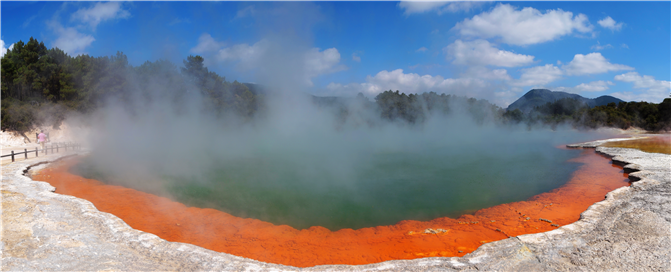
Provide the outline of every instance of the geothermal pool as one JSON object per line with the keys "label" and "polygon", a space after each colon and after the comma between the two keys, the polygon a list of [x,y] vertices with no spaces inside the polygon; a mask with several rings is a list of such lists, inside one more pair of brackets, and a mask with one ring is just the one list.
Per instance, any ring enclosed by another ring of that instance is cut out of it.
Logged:
{"label": "geothermal pool", "polygon": [[586,149],[570,162],[582,164],[570,177],[569,181],[557,189],[534,196],[528,200],[509,203],[483,209],[455,218],[441,217],[428,221],[407,220],[391,225],[333,231],[317,226],[306,229],[296,229],[286,225],[278,225],[255,219],[238,217],[218,210],[189,207],[166,198],[120,186],[108,185],[98,181],[72,174],[68,170],[81,162],[81,157],[58,162],[34,176],[35,180],[46,181],[56,187],[56,192],[89,200],[101,211],[118,216],[133,228],[154,234],[168,241],[189,243],[213,250],[266,262],[302,267],[326,264],[365,264],[400,259],[462,256],[475,250],[485,243],[523,234],[545,232],[577,221],[581,213],[594,203],[603,200],[606,193],[620,187],[629,185],[627,177],[618,166],[609,164],[610,160],[597,154],[591,149]]}
{"label": "geothermal pool", "polygon": [[[287,225],[297,229],[321,226],[333,231],[345,228],[355,229],[395,224],[403,220],[427,221],[440,217],[454,217],[492,206],[527,199],[535,195],[555,189],[566,183],[581,163],[568,161],[578,156],[581,151],[555,148],[547,143],[537,142],[522,148],[512,145],[503,145],[475,153],[449,145],[424,147],[420,149],[379,152],[361,155],[358,160],[365,163],[347,167],[335,166],[319,156],[297,153],[286,155],[268,152],[227,160],[221,160],[199,178],[177,177],[164,175],[166,193],[153,192],[189,206],[215,209],[240,217],[257,219],[277,225]],[[121,178],[102,176],[92,160],[84,160],[71,170],[74,174],[112,184]]]}
{"label": "geothermal pool", "polygon": [[[494,145],[489,156],[469,157],[467,150],[453,147],[453,151],[466,151],[458,156],[445,154],[450,147],[433,147],[415,155],[406,150],[403,158],[380,154],[365,159],[378,159],[353,173],[356,182],[332,189],[318,188],[306,189],[306,182],[295,181],[297,174],[287,171],[301,160],[267,161],[252,157],[246,163],[218,169],[194,181],[177,179],[166,184],[169,191],[158,195],[136,190],[127,186],[111,185],[75,174],[88,172],[97,175],[88,158],[74,158],[61,161],[35,175],[34,179],[50,182],[58,193],[71,195],[91,201],[100,210],[118,216],[133,228],[155,234],[168,241],[190,243],[209,249],[266,262],[303,267],[327,264],[366,264],[398,259],[462,256],[473,251],[485,243],[523,234],[544,232],[575,222],[589,206],[604,199],[605,194],[617,188],[629,185],[627,175],[608,159],[595,153],[593,149],[560,149],[545,140],[527,143],[526,147]],[[286,171],[270,183],[260,183],[261,190],[247,189],[236,178],[245,177],[247,182],[269,175],[246,169],[243,165],[252,166],[270,173]],[[274,217],[258,207],[245,208],[251,201],[268,202],[281,217]],[[231,197],[235,202],[217,202],[207,199],[215,196]],[[293,183],[290,188],[273,191],[283,180]],[[499,152],[508,152],[521,158],[496,157]],[[341,178],[326,170],[315,175],[333,175],[324,180]],[[220,183],[203,183],[203,179],[216,178]],[[361,202],[365,194],[377,202]],[[304,229],[295,226],[322,223]],[[443,164],[444,160],[453,160],[452,164]],[[221,211],[208,207],[222,206]],[[471,197],[459,197],[466,193],[471,193]],[[404,216],[394,215],[398,209]],[[525,154],[534,160],[524,160]],[[236,196],[248,197],[235,200]],[[347,196],[355,192],[361,195]],[[259,217],[251,217],[256,212]]]}

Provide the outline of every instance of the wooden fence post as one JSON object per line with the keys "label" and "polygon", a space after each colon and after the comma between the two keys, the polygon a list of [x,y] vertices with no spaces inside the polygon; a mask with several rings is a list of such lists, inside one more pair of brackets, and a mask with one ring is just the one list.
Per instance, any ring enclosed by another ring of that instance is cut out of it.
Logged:
{"label": "wooden fence post", "polygon": [[35,150],[35,154],[37,158],[38,156],[38,149],[36,146]]}
{"label": "wooden fence post", "polygon": [[11,157],[13,163],[14,161],[14,151],[12,150],[11,153]]}
{"label": "wooden fence post", "polygon": [[28,154],[27,149],[24,148],[24,155],[26,160],[27,158],[27,152]]}
{"label": "wooden fence post", "polygon": [[57,143],[56,145],[56,151],[58,154],[59,151],[59,147]]}

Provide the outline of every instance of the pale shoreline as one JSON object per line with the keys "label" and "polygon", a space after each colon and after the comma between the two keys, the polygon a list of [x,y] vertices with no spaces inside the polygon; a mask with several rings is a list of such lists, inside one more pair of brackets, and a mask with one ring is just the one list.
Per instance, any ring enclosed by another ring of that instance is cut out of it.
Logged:
{"label": "pale shoreline", "polygon": [[[86,200],[53,193],[53,187],[44,182],[33,181],[22,175],[26,169],[37,163],[54,161],[66,154],[50,155],[3,166],[2,188],[3,202],[2,225],[3,230],[2,267],[4,271],[98,271],[103,270],[126,271],[277,271],[433,271],[437,270],[462,271],[602,271],[610,270],[670,271],[670,195],[670,155],[651,154],[631,149],[598,147],[595,151],[613,158],[614,162],[622,162],[630,170],[640,170],[630,174],[632,180],[638,180],[633,185],[610,192],[605,200],[597,203],[584,212],[578,222],[544,233],[524,235],[490,243],[463,257],[401,260],[359,266],[331,265],[301,268],[265,263],[208,250],[188,244],[168,242],[154,235],[132,229],[117,217],[97,210]],[[631,218],[643,226],[629,225],[631,230],[624,232],[616,227],[624,221],[628,223]],[[591,241],[604,242],[599,236],[608,236],[613,243],[595,248]],[[633,241],[624,245],[632,260],[616,250],[623,246],[618,241]],[[578,145],[584,147],[599,146],[601,142]],[[658,202],[652,205],[639,199],[650,199]],[[642,227],[656,232],[638,232]],[[595,262],[606,258],[608,262]]]}

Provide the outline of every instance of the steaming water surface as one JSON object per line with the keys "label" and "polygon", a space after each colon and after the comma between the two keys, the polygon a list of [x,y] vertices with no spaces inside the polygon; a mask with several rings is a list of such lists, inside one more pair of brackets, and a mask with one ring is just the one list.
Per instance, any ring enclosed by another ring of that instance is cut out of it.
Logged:
{"label": "steaming water surface", "polygon": [[[237,216],[256,218],[277,224],[285,224],[298,228],[321,226],[334,230],[345,228],[358,228],[394,224],[402,220],[428,220],[444,216],[456,217],[466,212],[499,204],[526,199],[536,194],[554,189],[565,183],[579,164],[564,162],[576,155],[577,151],[560,150],[552,151],[546,155],[536,151],[516,158],[507,158],[504,154],[453,154],[450,149],[437,149],[423,153],[400,152],[375,154],[366,159],[370,163],[355,168],[352,174],[344,175],[322,168],[271,157],[252,158],[235,162],[222,162],[221,167],[211,172],[207,184],[193,183],[174,183],[169,190],[177,200],[192,206],[217,208]],[[308,168],[313,169],[307,175],[302,171]]]}
{"label": "steaming water surface", "polygon": [[160,194],[190,206],[213,208],[241,217],[248,217],[299,228],[322,226],[332,230],[394,224],[403,220],[429,220],[439,217],[454,217],[498,204],[524,200],[538,194],[557,188],[566,182],[580,164],[566,161],[579,155],[579,151],[555,148],[560,144],[595,139],[595,135],[571,131],[551,132],[529,132],[522,130],[498,130],[491,128],[479,128],[477,134],[473,132],[461,135],[450,131],[402,130],[381,131],[376,133],[352,131],[325,134],[311,132],[309,137],[289,134],[245,134],[246,138],[228,146],[227,135],[214,151],[198,158],[204,167],[196,174],[187,174],[156,167],[163,189],[158,190],[102,169],[94,154],[91,160],[86,160],[72,170],[82,176]]}

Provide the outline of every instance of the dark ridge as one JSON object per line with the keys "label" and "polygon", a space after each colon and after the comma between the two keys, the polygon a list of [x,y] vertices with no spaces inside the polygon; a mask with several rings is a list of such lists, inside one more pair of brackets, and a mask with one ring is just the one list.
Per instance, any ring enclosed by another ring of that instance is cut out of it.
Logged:
{"label": "dark ridge", "polygon": [[556,91],[552,91],[545,89],[532,89],[523,96],[508,106],[507,110],[512,111],[518,109],[525,113],[529,113],[535,107],[544,105],[547,103],[551,103],[564,98],[568,98],[575,99],[583,103],[589,107],[601,106],[613,102],[617,104],[624,101],[611,96],[603,96],[593,99],[586,98],[576,94],[571,94],[566,92]]}
{"label": "dark ridge", "polygon": [[604,95],[606,96],[601,96],[597,98],[594,99],[595,103],[597,103],[593,106],[598,106],[609,105],[607,104],[614,102],[612,103],[618,104],[623,101],[617,98],[610,96]]}

